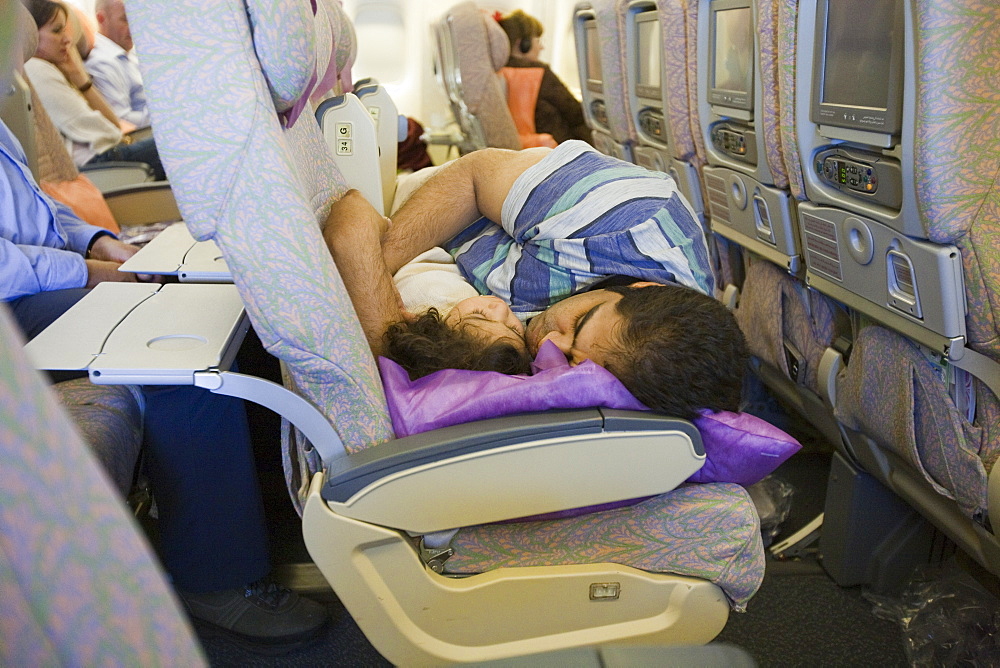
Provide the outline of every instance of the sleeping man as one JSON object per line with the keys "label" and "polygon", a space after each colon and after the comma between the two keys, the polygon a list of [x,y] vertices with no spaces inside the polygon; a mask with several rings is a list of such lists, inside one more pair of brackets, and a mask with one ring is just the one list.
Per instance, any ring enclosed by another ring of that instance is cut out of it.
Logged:
{"label": "sleeping man", "polygon": [[[486,149],[467,154],[438,171],[407,200],[388,226],[372,231],[373,216],[360,196],[334,206],[324,233],[374,352],[382,353],[378,335],[405,318],[391,276],[413,257],[434,246],[444,246],[454,257],[463,275],[480,294],[500,297],[526,326],[527,350],[534,355],[545,340],[554,343],[573,365],[589,359],[607,368],[641,401],[653,410],[691,419],[699,409],[738,411],[747,354],[745,340],[732,315],[712,295],[714,284],[703,229],[669,177],[601,154],[583,142],[569,141],[556,148],[513,151]],[[380,238],[382,253],[362,251],[373,247]]]}

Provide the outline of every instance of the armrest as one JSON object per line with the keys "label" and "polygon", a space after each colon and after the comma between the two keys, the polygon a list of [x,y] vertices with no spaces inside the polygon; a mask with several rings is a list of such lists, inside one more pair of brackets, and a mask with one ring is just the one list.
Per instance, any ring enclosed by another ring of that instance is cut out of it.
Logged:
{"label": "armrest", "polygon": [[182,218],[168,181],[164,181],[135,183],[112,188],[104,192],[105,200],[115,219],[121,227],[139,226],[157,223],[178,221]]}
{"label": "armrest", "polygon": [[151,181],[153,177],[151,169],[147,163],[131,162],[119,162],[109,161],[90,165],[85,165],[79,168],[80,172],[84,174],[103,192],[124,186]]}
{"label": "armrest", "polygon": [[381,168],[379,160],[377,131],[375,121],[366,107],[353,92],[326,100],[320,104],[315,114],[334,161],[350,187],[358,190],[380,214],[385,214]]}
{"label": "armrest", "polygon": [[387,90],[373,79],[368,79],[364,85],[355,87],[354,93],[368,110],[371,116],[375,120],[378,156],[384,211],[388,212],[391,207],[396,184],[398,144],[406,138],[407,123],[405,117],[399,116],[397,108]]}
{"label": "armrest", "polygon": [[670,491],[701,467],[705,459],[699,431],[687,421],[643,412],[592,409],[581,411],[547,412],[468,423],[392,441],[343,458],[331,464],[322,494],[331,509],[342,515],[370,523],[424,533],[654,495]]}

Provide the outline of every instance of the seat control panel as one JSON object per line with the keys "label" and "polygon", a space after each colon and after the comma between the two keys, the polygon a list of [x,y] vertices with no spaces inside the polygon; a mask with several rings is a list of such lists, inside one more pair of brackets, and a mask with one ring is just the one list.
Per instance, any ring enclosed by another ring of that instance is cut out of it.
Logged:
{"label": "seat control panel", "polygon": [[753,165],[757,164],[756,132],[751,128],[729,123],[720,123],[712,127],[710,135],[713,147],[717,150],[733,158]]}
{"label": "seat control panel", "polygon": [[666,134],[665,119],[662,113],[649,109],[644,109],[638,115],[639,126],[643,133],[650,137],[663,142],[667,141]]}
{"label": "seat control panel", "polygon": [[897,210],[902,204],[901,171],[896,161],[876,153],[841,146],[817,152],[813,165],[817,175],[822,182],[852,197],[866,201],[871,201]]}

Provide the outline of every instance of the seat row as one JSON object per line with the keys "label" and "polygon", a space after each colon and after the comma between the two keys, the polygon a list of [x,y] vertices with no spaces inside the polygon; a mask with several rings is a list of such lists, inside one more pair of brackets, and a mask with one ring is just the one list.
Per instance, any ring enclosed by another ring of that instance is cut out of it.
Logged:
{"label": "seat row", "polygon": [[[119,310],[119,318],[97,318],[116,331],[85,352],[91,379],[100,383],[189,384],[258,401],[288,416],[297,428],[285,430],[286,481],[303,515],[303,534],[313,560],[376,648],[394,663],[429,664],[490,659],[612,641],[678,643],[707,642],[721,630],[731,609],[741,609],[761,584],[763,556],[757,517],[744,487],[728,481],[681,486],[681,470],[664,450],[675,449],[699,468],[700,435],[686,423],[656,415],[649,440],[633,433],[648,417],[594,411],[512,417],[394,440],[383,385],[340,277],[319,231],[332,203],[350,187],[335,156],[363,150],[357,119],[324,121],[335,133],[331,145],[312,111],[313,92],[343,75],[345,53],[353,52],[353,32],[332,30],[343,11],[338,2],[290,0],[220,4],[155,0],[136,5],[130,15],[160,145],[184,223],[196,239],[216,241],[234,285],[153,285],[127,305],[111,283],[87,297]],[[226,370],[248,319],[270,353],[281,359],[288,390]],[[652,496],[647,502],[570,517],[497,525],[497,520]],[[133,325],[141,330],[134,359],[107,354]],[[210,304],[156,312],[156,301],[191,305],[200,293]],[[526,548],[514,554],[498,546],[513,543]],[[424,536],[460,527],[451,537]],[[380,203],[385,193],[373,188],[369,196]],[[637,484],[636,470],[646,470],[646,481]]]}
{"label": "seat row", "polygon": [[[832,0],[585,0],[576,5],[573,18],[585,115],[599,150],[672,175],[702,219],[715,247],[721,298],[733,307],[755,355],[755,369],[770,389],[805,416],[837,447],[838,487],[828,508],[823,543],[828,570],[844,585],[871,581],[889,588],[906,570],[886,567],[885,536],[910,536],[903,553],[927,552],[934,535],[921,516],[990,571],[1000,575],[1000,544],[989,519],[1000,516],[1000,474],[991,475],[1000,452],[1000,339],[996,317],[1000,238],[994,233],[1000,194],[994,178],[1000,167],[1000,101],[991,80],[999,59],[994,34],[1000,26],[1000,8],[975,0],[941,4],[923,0],[895,0],[879,3]],[[891,507],[874,524],[860,516],[873,507]],[[886,488],[907,502],[892,506]]]}

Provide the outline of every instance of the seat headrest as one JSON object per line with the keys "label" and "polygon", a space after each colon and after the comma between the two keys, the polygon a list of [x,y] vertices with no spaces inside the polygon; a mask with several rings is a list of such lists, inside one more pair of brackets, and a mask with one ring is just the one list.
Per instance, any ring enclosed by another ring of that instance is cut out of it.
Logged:
{"label": "seat headrest", "polygon": [[80,8],[68,3],[63,5],[67,10],[67,18],[68,22],[71,27],[71,36],[74,40],[74,45],[85,59],[95,45],[96,35],[96,28],[91,20]]}
{"label": "seat headrest", "polygon": [[321,96],[332,90],[340,82],[340,88],[335,93],[341,94],[352,91],[351,68],[357,56],[357,40],[352,23],[347,16],[339,0],[318,0],[315,22],[317,49],[317,72],[319,76],[312,93],[313,96]]}
{"label": "seat headrest", "polygon": [[[468,57],[474,59],[482,59],[482,32],[485,28],[486,38],[485,50],[493,72],[499,72],[506,64],[510,55],[510,43],[506,34],[496,21],[486,11],[479,8],[471,0],[454,6],[445,13],[449,20],[457,49]],[[468,62],[460,55],[458,60]]]}
{"label": "seat headrest", "polygon": [[37,27],[28,9],[20,2],[11,3],[14,7],[15,19],[15,37],[20,39],[23,57],[20,63],[16,63],[15,69],[20,69],[20,65],[24,62],[33,57],[37,49],[38,41],[38,34]]}
{"label": "seat headrest", "polygon": [[356,36],[352,25],[338,0],[312,0],[308,3],[292,0],[245,0],[253,34],[254,48],[269,88],[276,109],[282,117],[286,126],[291,128],[312,95],[322,95],[334,88],[339,80],[341,93],[352,90],[351,67],[356,57]]}
{"label": "seat headrest", "polygon": [[487,33],[489,44],[489,52],[494,71],[500,71],[506,64],[510,56],[510,42],[507,35],[497,21],[483,11],[482,16],[486,26]]}
{"label": "seat headrest", "polygon": [[247,13],[250,22],[256,56],[268,85],[276,110],[283,115],[288,126],[293,124],[316,80],[316,36],[314,24],[315,4],[294,0],[246,0]]}

